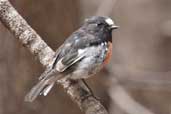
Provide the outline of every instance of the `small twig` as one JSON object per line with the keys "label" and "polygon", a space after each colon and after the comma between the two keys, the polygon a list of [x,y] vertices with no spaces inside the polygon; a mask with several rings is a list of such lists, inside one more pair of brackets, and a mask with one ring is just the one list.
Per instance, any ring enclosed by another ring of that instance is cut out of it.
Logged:
{"label": "small twig", "polygon": [[[45,67],[49,67],[51,64],[53,60],[54,53],[55,53],[41,38],[28,24],[18,13],[13,7],[8,0],[0,0],[0,19],[4,25],[8,28],[8,30],[12,32],[17,39],[26,47],[27,47],[34,56],[37,56],[41,64]],[[70,80],[64,80],[59,83],[64,87],[64,88],[73,101],[78,105],[81,110],[87,114],[108,114],[108,113],[101,103],[95,98],[84,82],[80,80],[78,81],[74,81],[74,83]]]}

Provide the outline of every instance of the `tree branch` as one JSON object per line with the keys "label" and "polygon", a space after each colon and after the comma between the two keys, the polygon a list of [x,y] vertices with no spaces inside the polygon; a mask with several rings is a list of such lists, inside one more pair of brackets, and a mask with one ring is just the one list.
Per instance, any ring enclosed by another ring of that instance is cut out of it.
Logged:
{"label": "tree branch", "polygon": [[[55,52],[44,42],[41,38],[28,24],[18,13],[13,7],[8,0],[0,0],[0,19],[2,22],[14,35],[24,46],[28,48],[33,55],[38,57],[41,64],[45,67],[49,67],[53,61]],[[64,80],[60,81],[60,83],[64,88],[67,93],[71,98],[79,107],[81,110],[87,114],[108,114],[108,113],[101,103],[95,98],[89,89],[84,82],[80,80],[78,81],[74,81],[74,82],[70,80]]]}

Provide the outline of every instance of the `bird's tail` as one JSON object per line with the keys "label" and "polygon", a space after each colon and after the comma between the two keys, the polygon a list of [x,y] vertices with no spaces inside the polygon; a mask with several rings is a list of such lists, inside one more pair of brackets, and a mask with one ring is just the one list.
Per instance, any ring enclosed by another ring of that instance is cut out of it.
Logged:
{"label": "bird's tail", "polygon": [[25,101],[30,102],[34,101],[37,97],[38,95],[42,95],[42,93],[45,97],[46,96],[53,86],[56,81],[54,78],[56,77],[53,76],[47,79],[45,79],[45,78],[39,81],[31,90],[25,97]]}

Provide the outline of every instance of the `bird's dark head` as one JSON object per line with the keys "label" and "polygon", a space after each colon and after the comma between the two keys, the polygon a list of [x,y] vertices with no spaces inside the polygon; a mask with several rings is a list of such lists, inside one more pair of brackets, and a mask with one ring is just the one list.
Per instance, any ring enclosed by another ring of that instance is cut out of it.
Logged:
{"label": "bird's dark head", "polygon": [[98,36],[100,33],[103,37],[103,33],[104,34],[108,35],[109,38],[109,35],[111,39],[108,40],[112,40],[112,35],[111,37],[112,33],[112,29],[113,30],[118,28],[118,26],[116,26],[114,22],[111,18],[103,16],[93,16],[91,17],[86,19],[84,25],[85,25],[85,29],[86,28],[90,31],[94,33],[92,34],[97,34]]}
{"label": "bird's dark head", "polygon": [[103,16],[93,16],[89,18],[88,17],[85,21],[85,24],[92,25],[93,25],[100,28],[104,28],[110,30],[116,29],[119,27],[117,26],[116,26],[114,22],[111,18]]}

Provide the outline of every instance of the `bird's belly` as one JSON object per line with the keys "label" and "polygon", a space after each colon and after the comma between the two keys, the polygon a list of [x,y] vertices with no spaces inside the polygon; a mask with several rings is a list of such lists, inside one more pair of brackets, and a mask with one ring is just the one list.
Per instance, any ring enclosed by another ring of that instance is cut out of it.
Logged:
{"label": "bird's belly", "polygon": [[100,71],[100,70],[102,67],[102,62],[98,63],[97,64],[96,60],[93,59],[95,58],[87,58],[85,59],[81,62],[79,64],[77,67],[77,68],[78,69],[73,72],[71,77],[73,78],[71,79],[74,79],[87,78],[95,74],[99,71]]}
{"label": "bird's belly", "polygon": [[105,53],[103,50],[104,49],[98,48],[100,49],[91,49],[93,50],[91,54],[90,52],[92,51],[90,49],[88,54],[86,54],[87,56],[78,63],[77,66],[76,70],[73,72],[71,78],[74,79],[87,78],[95,74],[101,70],[103,66],[103,64]]}

